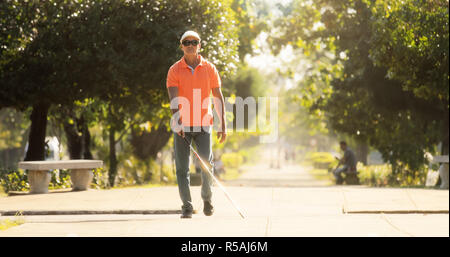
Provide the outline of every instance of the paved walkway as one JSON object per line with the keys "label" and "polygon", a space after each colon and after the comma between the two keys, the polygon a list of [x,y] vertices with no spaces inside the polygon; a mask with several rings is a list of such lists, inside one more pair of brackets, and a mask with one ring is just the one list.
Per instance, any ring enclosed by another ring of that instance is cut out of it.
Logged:
{"label": "paved walkway", "polygon": [[[21,219],[26,223],[0,232],[0,236],[120,236],[242,236],[246,237],[261,236],[443,236],[449,237],[449,190],[372,188],[361,186],[327,186],[327,182],[314,180],[301,166],[285,166],[278,170],[270,169],[266,164],[252,167],[244,167],[245,172],[240,179],[223,183],[231,196],[245,213],[247,219],[242,219],[217,186],[213,188],[216,213],[208,218],[201,213],[202,205],[199,187],[192,187],[192,194],[195,208],[201,211],[186,221],[179,218],[180,203],[177,186],[149,188],[138,188],[103,190],[92,190],[81,192],[63,192],[35,195],[12,196],[0,198],[0,212],[15,211],[55,212],[61,214],[104,213],[93,215],[27,215],[19,217],[0,216],[0,219]],[[134,213],[156,213],[154,214],[132,214]],[[129,214],[113,214],[119,212]]]}

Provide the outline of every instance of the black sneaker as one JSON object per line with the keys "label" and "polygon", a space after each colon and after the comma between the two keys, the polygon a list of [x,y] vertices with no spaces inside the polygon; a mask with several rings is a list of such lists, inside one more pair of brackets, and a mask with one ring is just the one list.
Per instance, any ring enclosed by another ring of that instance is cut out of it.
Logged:
{"label": "black sneaker", "polygon": [[214,212],[214,208],[210,202],[205,201],[204,203],[204,207],[203,211],[206,216],[211,216]]}
{"label": "black sneaker", "polygon": [[182,213],[181,217],[182,219],[185,218],[192,218],[192,213],[194,212],[187,210],[183,210]]}

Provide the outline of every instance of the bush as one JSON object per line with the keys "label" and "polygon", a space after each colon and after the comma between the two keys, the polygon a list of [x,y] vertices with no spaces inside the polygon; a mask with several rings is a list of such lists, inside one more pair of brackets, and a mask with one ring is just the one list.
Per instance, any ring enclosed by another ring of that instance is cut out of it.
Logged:
{"label": "bush", "polygon": [[51,176],[49,187],[50,190],[56,189],[69,188],[71,187],[71,183],[70,172],[69,170],[54,170],[50,172]]}
{"label": "bush", "polygon": [[243,156],[239,153],[236,153],[232,152],[230,153],[226,153],[222,154],[221,159],[224,165],[225,169],[228,167],[231,168],[238,168],[243,164],[244,160]]}
{"label": "bush", "polygon": [[[6,194],[11,191],[26,191],[30,190],[30,186],[28,180],[27,172],[23,170],[19,169],[20,170],[0,170],[0,184]],[[72,185],[69,170],[52,170],[51,173],[51,178],[49,184],[49,189],[51,190],[56,189],[71,188]],[[106,171],[102,168],[94,170],[94,177],[91,185],[95,186],[98,189],[103,188],[107,188],[107,182]]]}
{"label": "bush", "polygon": [[389,183],[389,177],[392,171],[392,169],[390,165],[386,164],[382,165],[378,165],[364,166],[362,163],[358,162],[357,167],[359,174],[358,176],[361,184],[364,184],[372,186],[387,186]]}
{"label": "bush", "polygon": [[359,172],[359,178],[361,183],[367,185],[380,187],[389,186],[424,186],[428,169],[429,168],[425,165],[419,170],[415,171],[405,168],[395,173],[393,171],[392,165],[388,164],[378,165],[365,166],[361,163],[358,163],[357,168]]}
{"label": "bush", "polygon": [[107,172],[108,171],[103,168],[98,168],[93,171],[93,179],[91,185],[97,189],[104,189],[109,188],[109,184]]}
{"label": "bush", "polygon": [[137,158],[133,156],[129,156],[126,160],[125,158],[119,167],[117,178],[117,181],[115,186],[120,187],[132,186],[148,184],[160,184],[158,183],[172,184],[176,183],[176,178],[172,166],[166,162],[163,165],[162,169],[163,181],[161,181],[161,164],[160,160],[149,159],[148,161],[144,161]]}
{"label": "bush", "polygon": [[333,169],[337,165],[337,161],[331,153],[325,152],[315,152],[311,153],[306,154],[306,161],[311,162],[314,168],[317,169],[329,169],[327,170]]}
{"label": "bush", "polygon": [[22,170],[0,170],[0,184],[5,192],[6,194],[10,191],[25,191],[29,190],[30,186],[29,187],[27,173]]}

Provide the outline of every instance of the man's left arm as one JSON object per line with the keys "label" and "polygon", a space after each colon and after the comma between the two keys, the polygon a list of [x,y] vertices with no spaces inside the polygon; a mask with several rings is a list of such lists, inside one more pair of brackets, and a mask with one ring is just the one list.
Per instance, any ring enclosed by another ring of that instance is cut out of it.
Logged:
{"label": "man's left arm", "polygon": [[219,118],[219,123],[220,121],[219,128],[217,135],[218,139],[220,139],[220,143],[224,142],[226,138],[227,134],[226,128],[225,109],[224,98],[220,87],[215,87],[217,88],[212,88],[212,92],[214,99],[214,108],[216,111]]}

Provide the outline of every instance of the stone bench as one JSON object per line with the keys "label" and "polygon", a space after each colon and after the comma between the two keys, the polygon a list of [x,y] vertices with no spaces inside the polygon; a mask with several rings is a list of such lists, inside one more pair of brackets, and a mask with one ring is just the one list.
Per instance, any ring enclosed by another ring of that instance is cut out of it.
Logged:
{"label": "stone bench", "polygon": [[449,157],[448,155],[444,155],[442,156],[434,156],[432,162],[433,163],[440,163],[439,174],[441,178],[441,184],[440,188],[443,189],[449,189]]}
{"label": "stone bench", "polygon": [[28,161],[20,162],[18,167],[21,169],[28,170],[28,178],[30,185],[30,194],[48,193],[48,188],[51,177],[50,170],[57,169],[71,169],[71,180],[73,185],[72,189],[75,191],[87,190],[93,178],[93,174],[92,170],[103,166],[103,161],[97,160],[70,160],[66,161]]}

